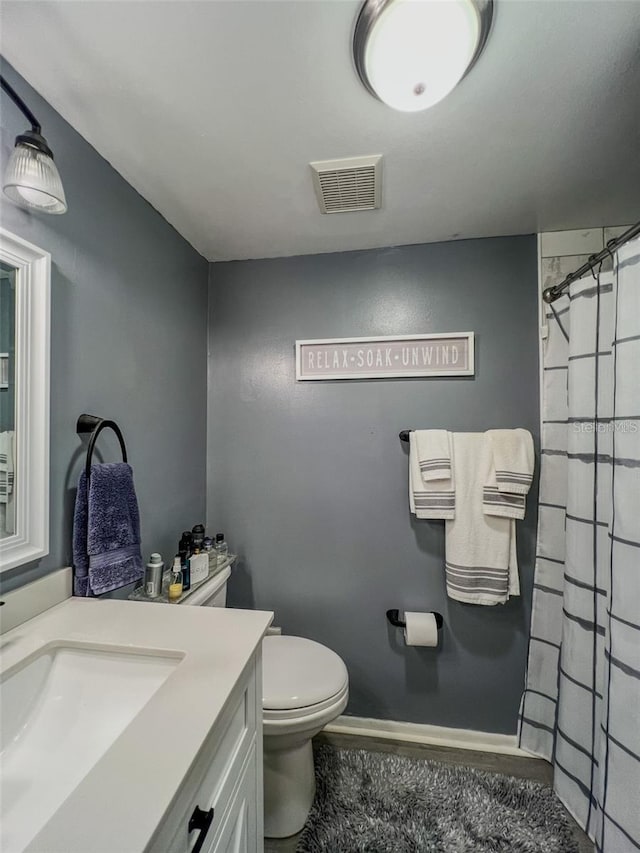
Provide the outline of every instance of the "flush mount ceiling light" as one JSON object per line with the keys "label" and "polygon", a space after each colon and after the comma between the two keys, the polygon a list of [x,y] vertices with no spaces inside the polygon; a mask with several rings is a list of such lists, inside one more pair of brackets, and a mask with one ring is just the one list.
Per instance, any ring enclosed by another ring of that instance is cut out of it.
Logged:
{"label": "flush mount ceiling light", "polygon": [[477,60],[487,40],[493,13],[493,0],[365,0],[356,23],[353,42],[355,65],[362,82],[371,94],[393,108],[403,111],[419,111],[434,105],[452,91]]}
{"label": "flush mount ceiling light", "polygon": [[3,190],[6,196],[21,206],[52,214],[64,214],[67,210],[65,195],[59,173],[53,159],[53,154],[41,132],[41,127],[33,114],[5,79],[0,76],[0,86],[16,105],[31,124],[31,129],[16,137],[14,149],[9,159],[3,181]]}

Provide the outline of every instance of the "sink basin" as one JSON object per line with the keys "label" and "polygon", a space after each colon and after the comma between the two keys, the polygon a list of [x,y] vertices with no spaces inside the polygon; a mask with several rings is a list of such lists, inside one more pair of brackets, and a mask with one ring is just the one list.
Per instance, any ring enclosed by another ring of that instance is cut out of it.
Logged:
{"label": "sink basin", "polygon": [[16,853],[23,850],[134,718],[180,662],[180,656],[158,655],[107,647],[94,648],[65,644],[46,647],[8,672],[0,685],[0,704],[2,708],[0,727],[0,849],[5,853]]}

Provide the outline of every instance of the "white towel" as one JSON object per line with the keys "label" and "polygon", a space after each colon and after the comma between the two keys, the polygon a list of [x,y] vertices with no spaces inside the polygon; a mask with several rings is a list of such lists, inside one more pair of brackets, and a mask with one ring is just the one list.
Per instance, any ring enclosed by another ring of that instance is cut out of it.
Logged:
{"label": "white towel", "polygon": [[0,432],[0,532],[4,535],[13,535],[15,531],[15,502],[14,479],[14,433],[10,431]]}
{"label": "white towel", "polygon": [[509,569],[509,597],[514,596],[520,596],[519,570],[517,556],[516,525],[515,520],[511,520],[510,529],[510,546]]}
{"label": "white towel", "polygon": [[485,515],[483,511],[483,489],[487,481],[493,460],[491,441],[486,433],[454,433],[452,442],[455,465],[456,519],[446,521],[446,584],[449,597],[463,602],[487,605],[493,605],[506,602],[510,595],[519,595],[519,584],[516,547],[515,521],[511,518]]}
{"label": "white towel", "polygon": [[13,431],[0,432],[0,503],[8,503],[9,498],[13,491],[14,481],[14,464],[13,441]]}
{"label": "white towel", "polygon": [[450,479],[452,475],[451,452],[451,442],[450,433],[446,430],[417,430],[413,432],[419,466],[422,479],[425,485],[434,480]]}
{"label": "white towel", "polygon": [[455,519],[455,493],[454,464],[450,465],[451,476],[447,479],[432,480],[426,485],[422,478],[418,460],[415,432],[409,432],[409,496],[410,510],[418,519]]}
{"label": "white towel", "polygon": [[527,495],[532,482],[534,466],[534,450],[532,436],[526,429],[512,429],[489,430],[487,434],[490,440],[495,471],[496,484],[499,491],[511,494]]}
{"label": "white towel", "polygon": [[525,516],[526,504],[525,495],[519,494],[510,494],[500,491],[497,485],[495,475],[495,471],[492,467],[489,477],[489,482],[483,488],[483,511],[486,515],[490,515],[522,520]]}

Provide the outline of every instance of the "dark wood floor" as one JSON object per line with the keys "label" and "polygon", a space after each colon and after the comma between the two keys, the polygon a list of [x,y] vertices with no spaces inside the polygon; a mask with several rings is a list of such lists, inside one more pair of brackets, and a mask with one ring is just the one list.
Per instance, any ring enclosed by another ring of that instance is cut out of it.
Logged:
{"label": "dark wood floor", "polygon": [[[420,744],[387,739],[364,737],[354,735],[330,734],[323,732],[315,738],[314,743],[327,743],[340,748],[363,749],[437,761],[447,764],[469,766],[482,770],[538,781],[552,785],[552,768],[546,761],[501,754]],[[265,853],[295,853],[299,835],[282,840],[265,839]],[[593,843],[569,815],[569,820],[573,826],[580,853],[594,853]]]}

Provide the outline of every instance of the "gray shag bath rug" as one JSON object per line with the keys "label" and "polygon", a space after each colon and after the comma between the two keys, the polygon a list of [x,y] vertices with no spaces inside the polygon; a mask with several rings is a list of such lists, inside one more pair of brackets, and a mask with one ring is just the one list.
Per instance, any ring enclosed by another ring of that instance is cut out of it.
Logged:
{"label": "gray shag bath rug", "polygon": [[472,853],[577,853],[578,848],[563,808],[551,789],[540,783],[429,761],[359,750],[343,750],[322,744],[315,751],[317,789],[313,806],[297,847],[297,853]]}

